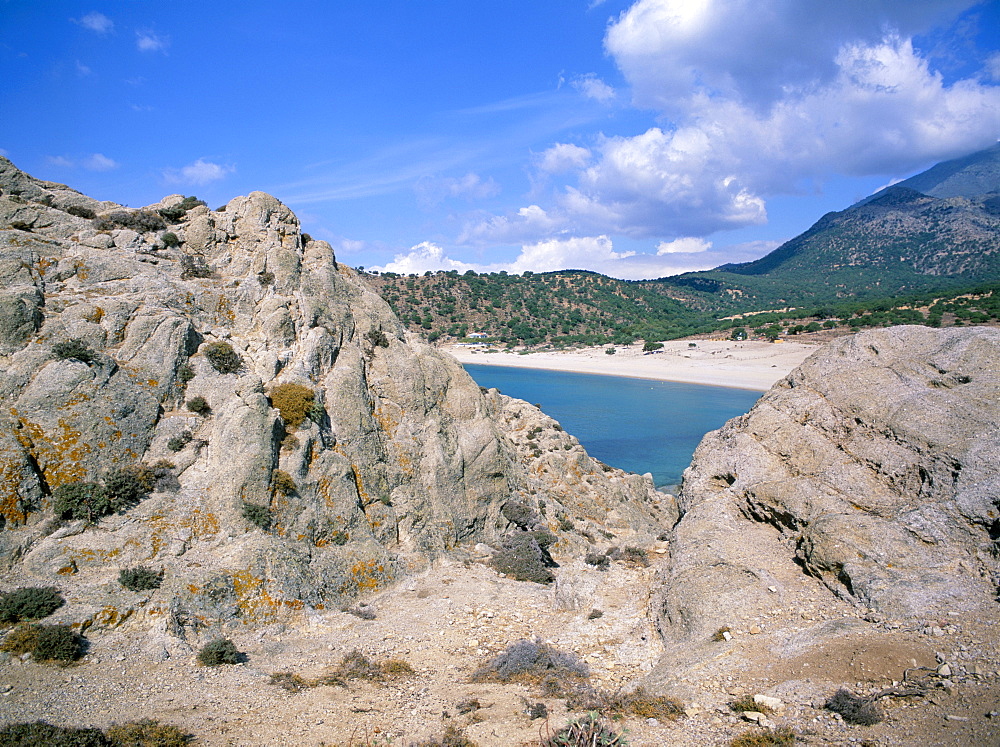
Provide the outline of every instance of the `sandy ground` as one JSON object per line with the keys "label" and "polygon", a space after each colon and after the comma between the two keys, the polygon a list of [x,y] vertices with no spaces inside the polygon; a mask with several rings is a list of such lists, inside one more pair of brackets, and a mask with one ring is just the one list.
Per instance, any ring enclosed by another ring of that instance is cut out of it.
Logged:
{"label": "sandy ground", "polygon": [[462,363],[494,365],[610,375],[766,391],[818,349],[818,345],[793,342],[773,343],[753,341],[740,342],[699,340],[693,343],[683,340],[666,342],[662,350],[651,353],[642,353],[642,343],[625,346],[615,346],[615,355],[607,355],[606,347],[595,347],[574,351],[556,351],[523,353],[495,350],[491,352],[463,346],[451,346],[444,348]]}

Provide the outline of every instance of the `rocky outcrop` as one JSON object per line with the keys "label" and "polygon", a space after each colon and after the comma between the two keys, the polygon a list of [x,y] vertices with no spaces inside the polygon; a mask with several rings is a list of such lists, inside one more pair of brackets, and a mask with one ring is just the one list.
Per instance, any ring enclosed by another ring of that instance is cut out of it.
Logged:
{"label": "rocky outcrop", "polygon": [[[172,630],[198,620],[262,622],[346,602],[457,548],[495,542],[513,527],[500,510],[511,500],[537,507],[558,540],[553,553],[581,550],[592,540],[559,520],[561,515],[639,543],[655,538],[673,505],[645,479],[602,467],[534,408],[479,389],[458,363],[407,334],[389,308],[350,269],[338,264],[328,243],[304,237],[294,214],[274,197],[256,191],[214,211],[175,194],[138,212],[90,199],[63,186],[34,180],[0,158],[0,399],[0,476],[0,557],[9,584],[59,585],[72,601],[60,614],[79,623],[112,625],[131,615]],[[91,526],[55,522],[51,495],[63,485],[102,478],[112,468],[153,467],[158,481],[150,496],[128,511],[105,517]],[[140,600],[117,585],[118,569],[141,564],[165,569],[163,587]],[[275,406],[275,388],[295,383],[310,407],[301,424]],[[76,340],[94,355],[59,355],[58,343]],[[245,519],[245,504],[266,508],[264,529]],[[524,423],[535,429],[531,443],[517,435]],[[228,350],[228,364],[212,357]]]}
{"label": "rocky outcrop", "polygon": [[870,620],[924,620],[947,614],[995,617],[1000,567],[997,562],[1000,508],[1000,329],[897,327],[844,337],[815,354],[762,397],[750,412],[703,438],[685,475],[679,499],[681,518],[671,537],[671,560],[661,575],[660,628],[668,643],[705,642],[722,626],[762,631],[786,618],[787,639],[803,637],[803,620],[825,595]]}

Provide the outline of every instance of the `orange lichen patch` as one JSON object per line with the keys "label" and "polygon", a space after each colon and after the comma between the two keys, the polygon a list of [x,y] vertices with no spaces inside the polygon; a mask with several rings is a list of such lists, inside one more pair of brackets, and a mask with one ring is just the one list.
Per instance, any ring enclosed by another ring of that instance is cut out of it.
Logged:
{"label": "orange lichen patch", "polygon": [[26,522],[28,514],[19,491],[23,476],[21,465],[6,462],[0,462],[0,515],[9,523],[13,525],[20,525]]}
{"label": "orange lichen patch", "polygon": [[345,582],[338,590],[340,594],[349,594],[353,593],[378,590],[386,583],[385,566],[374,560],[359,561],[353,565],[349,573],[349,581]]}
{"label": "orange lichen patch", "polygon": [[99,323],[105,314],[104,310],[100,307],[95,307],[93,310],[85,314],[83,317],[86,320],[93,323]]}
{"label": "orange lichen patch", "polygon": [[190,593],[194,595],[199,593],[200,587],[194,584],[188,584],[186,588],[187,588]]}
{"label": "orange lichen patch", "polygon": [[351,467],[354,478],[356,489],[360,500],[363,505],[367,505],[372,500],[370,496],[364,488],[362,478],[359,469],[356,465],[352,464]]}
{"label": "orange lichen patch", "polygon": [[39,257],[37,264],[37,269],[40,275],[44,275],[49,267],[56,265],[57,261],[53,259],[46,257]]}
{"label": "orange lichen patch", "polygon": [[179,526],[191,529],[193,537],[202,538],[214,535],[219,532],[219,521],[217,516],[211,512],[203,511],[198,507],[191,512],[190,516],[184,518],[178,522]]}
{"label": "orange lichen patch", "polygon": [[402,418],[394,417],[392,413],[385,407],[378,407],[373,410],[373,416],[380,427],[390,438],[394,437]]}
{"label": "orange lichen patch", "polygon": [[57,569],[56,573],[60,575],[73,575],[78,573],[78,567],[75,561],[71,559],[69,563]]}
{"label": "orange lichen patch", "polygon": [[335,507],[335,502],[332,494],[331,493],[331,481],[328,477],[320,477],[316,484],[316,489],[317,495],[323,499],[324,505],[327,508],[331,509]]}
{"label": "orange lichen patch", "polygon": [[76,260],[74,263],[74,267],[76,276],[81,280],[87,280],[89,276],[89,271],[85,264],[82,260]]}
{"label": "orange lichen patch", "polygon": [[222,319],[231,323],[235,321],[235,312],[227,296],[223,295],[220,295],[217,300],[214,309],[215,314]]}
{"label": "orange lichen patch", "polygon": [[254,575],[248,570],[235,572],[231,576],[236,602],[244,618],[249,621],[259,621],[272,619],[283,610],[301,610],[306,605],[299,599],[282,599],[273,597],[266,588],[267,581],[263,578]]}
{"label": "orange lichen patch", "polygon": [[40,466],[48,485],[53,489],[63,484],[81,480],[86,477],[86,467],[81,463],[92,450],[89,444],[80,442],[81,432],[76,430],[64,419],[57,420],[58,433],[51,436],[39,425],[19,416],[16,409],[11,408],[11,414],[21,427],[15,429],[14,436],[25,451],[32,455]]}

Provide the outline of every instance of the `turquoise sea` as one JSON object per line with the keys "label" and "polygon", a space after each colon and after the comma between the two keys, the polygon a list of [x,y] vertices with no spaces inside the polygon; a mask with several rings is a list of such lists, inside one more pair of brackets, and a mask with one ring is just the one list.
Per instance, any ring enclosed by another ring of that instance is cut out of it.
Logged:
{"label": "turquoise sea", "polygon": [[763,392],[590,374],[566,373],[511,367],[469,364],[464,367],[480,386],[498,389],[505,394],[540,405],[543,411],[561,423],[565,430],[577,437],[591,455],[607,464],[636,473],[651,473],[657,487],[671,488],[679,484],[682,472],[689,464],[694,450],[706,432],[718,428],[729,419],[747,412]]}

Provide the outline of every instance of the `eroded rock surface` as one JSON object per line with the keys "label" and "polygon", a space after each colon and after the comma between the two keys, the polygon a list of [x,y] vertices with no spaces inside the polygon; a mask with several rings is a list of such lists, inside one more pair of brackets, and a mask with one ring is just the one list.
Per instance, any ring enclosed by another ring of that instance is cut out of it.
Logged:
{"label": "eroded rock surface", "polygon": [[[87,198],[64,186],[32,179],[0,158],[0,399],[0,515],[0,560],[10,585],[58,585],[70,596],[59,618],[85,626],[116,626],[125,618],[181,635],[186,627],[230,621],[257,623],[305,615],[378,589],[453,549],[494,543],[514,527],[500,511],[511,500],[529,505],[558,539],[551,552],[581,552],[601,528],[623,541],[648,543],[667,525],[672,505],[642,478],[603,468],[537,409],[479,389],[458,363],[405,333],[390,309],[350,269],[338,264],[328,243],[304,237],[294,214],[274,197],[256,191],[215,211],[173,195],[138,212]],[[52,495],[62,484],[101,478],[109,469],[141,464],[167,470],[155,491],[135,507],[70,532],[53,520]],[[297,428],[284,420],[271,398],[276,386],[289,383],[306,387],[314,395],[309,416]],[[162,589],[139,596],[117,585],[118,570],[140,564],[165,570]],[[77,339],[95,353],[92,361],[53,356],[56,343]],[[266,507],[271,526],[265,531],[244,519],[244,503]],[[231,370],[213,365],[209,352],[225,344],[239,357]],[[199,397],[208,405],[195,414],[185,405]],[[515,431],[534,428],[530,445]],[[576,531],[558,517],[576,519]]]}
{"label": "eroded rock surface", "polygon": [[885,619],[912,620],[947,614],[997,615],[997,544],[1000,512],[1000,330],[898,327],[866,332],[834,342],[810,358],[757,402],[752,411],[704,437],[685,476],[679,500],[682,517],[671,541],[671,563],[664,572],[661,628],[667,641],[706,640],[718,627],[754,620],[768,610],[832,594],[850,608]]}

